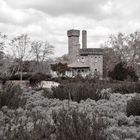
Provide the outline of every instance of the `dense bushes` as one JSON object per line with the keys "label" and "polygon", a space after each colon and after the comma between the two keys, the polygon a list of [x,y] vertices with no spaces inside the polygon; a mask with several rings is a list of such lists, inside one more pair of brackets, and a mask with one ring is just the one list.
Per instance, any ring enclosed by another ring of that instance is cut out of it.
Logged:
{"label": "dense bushes", "polygon": [[[46,90],[46,94],[43,94],[49,98],[57,98],[61,100],[68,99],[74,101],[80,102],[80,100],[85,100],[88,98],[92,99],[98,101],[96,100],[103,99],[109,99],[109,95],[110,97],[109,93],[114,93],[128,94],[129,93],[140,93],[140,82],[122,82],[110,83],[98,82],[87,82],[89,81],[84,82],[80,81],[82,82],[73,82],[60,84],[58,87],[52,88],[52,92],[51,93],[47,91]],[[108,93],[102,93],[103,89],[109,89],[109,91],[110,92]]]}
{"label": "dense bushes", "polygon": [[100,93],[101,89],[102,89],[100,85],[96,83],[95,85],[95,83],[83,82],[73,82],[69,83],[61,84],[59,86],[52,89],[52,94],[51,98],[57,98],[61,100],[68,99],[75,101],[80,102],[80,100],[87,100],[85,99],[90,98],[94,100],[99,100],[101,98]]}
{"label": "dense bushes", "polygon": [[[14,127],[14,130],[10,124],[8,130],[8,131],[5,132],[6,140],[53,140],[55,139],[51,139],[51,135],[55,132],[55,130],[54,126],[50,124],[50,123],[45,120],[41,118],[37,118],[37,120],[34,120],[31,127],[33,128],[29,131],[28,128],[27,124],[29,123],[25,122],[27,123],[20,123],[20,126],[18,123],[18,128]],[[3,140],[5,140],[4,138]],[[14,131],[11,131],[12,130]]]}
{"label": "dense bushes", "polygon": [[137,76],[135,71],[133,67],[129,66],[126,66],[128,65],[124,62],[121,62],[117,64],[112,71],[109,72],[109,77],[110,77],[115,80],[118,80],[123,81],[128,79],[133,81],[137,81],[138,80],[138,76]]}
{"label": "dense bushes", "polygon": [[[28,128],[28,122],[23,123],[21,120],[21,123],[17,125],[17,129],[15,126],[14,130],[10,124],[8,131],[5,133],[7,140],[106,140],[105,133],[105,125],[100,117],[96,118],[93,114],[90,119],[87,112],[83,113],[78,111],[78,108],[72,108],[72,107],[67,109],[63,108],[62,108],[58,111],[52,111],[51,117],[51,121],[48,121],[47,119],[37,115],[33,122],[32,123],[30,122],[32,129],[30,127],[30,131]],[[16,123],[19,122],[15,120]]]}
{"label": "dense bushes", "polygon": [[140,82],[132,82],[134,83],[130,82],[122,82],[124,83],[116,84],[116,85],[112,87],[112,92],[117,93],[125,94],[132,93],[140,93]]}
{"label": "dense bushes", "polygon": [[140,116],[140,96],[138,95],[132,98],[132,99],[127,102],[127,107],[126,112],[127,110],[127,116],[133,115],[134,116]]}
{"label": "dense bushes", "polygon": [[[20,74],[15,74],[17,75],[11,75],[13,76],[9,77],[9,80],[20,80]],[[31,76],[32,75],[27,73],[22,75],[22,80],[29,80],[29,79]]]}
{"label": "dense bushes", "polygon": [[36,87],[40,86],[38,85],[41,84],[41,81],[47,80],[51,78],[51,77],[52,76],[41,73],[37,73],[33,75],[29,78],[30,85],[35,88]]}
{"label": "dense bushes", "polygon": [[20,86],[12,84],[13,83],[8,83],[10,84],[5,84],[3,88],[0,92],[0,108],[4,106],[9,106],[7,107],[12,108],[14,109],[20,107],[18,106],[23,106],[25,104],[25,100],[21,99],[22,91],[20,87]]}
{"label": "dense bushes", "polygon": [[78,112],[78,109],[69,108],[68,110],[67,110],[63,108],[63,109],[60,110],[59,113],[54,112],[52,116],[53,118],[56,130],[56,140],[104,140],[106,139],[105,136],[104,132],[105,126],[102,120],[103,119],[98,118],[98,120],[93,114],[92,119],[89,119],[87,116],[89,115],[85,112],[86,113],[82,113]]}

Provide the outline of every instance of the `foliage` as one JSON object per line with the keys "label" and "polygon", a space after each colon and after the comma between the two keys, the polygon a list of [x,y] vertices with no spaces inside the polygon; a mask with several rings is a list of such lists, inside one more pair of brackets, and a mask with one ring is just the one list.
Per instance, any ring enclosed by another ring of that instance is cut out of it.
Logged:
{"label": "foliage", "polygon": [[58,75],[62,74],[63,75],[66,73],[64,72],[68,70],[68,68],[67,63],[63,63],[65,64],[58,62],[60,63],[53,64],[51,65],[51,69],[54,71],[56,71]]}
{"label": "foliage", "polygon": [[32,125],[32,129],[29,131],[27,126],[28,122],[24,123],[21,121],[18,127],[18,129],[14,128],[12,131],[12,127],[13,126],[9,125],[8,130],[8,132],[7,130],[5,134],[7,139],[8,140],[51,140],[51,136],[55,131],[55,129],[53,125],[52,125],[47,121],[40,116],[37,116],[33,121]]}
{"label": "foliage", "polygon": [[[92,131],[92,122],[98,128],[99,128],[94,122],[94,120],[100,120],[96,122],[102,126],[102,120],[106,127],[101,127],[101,131],[99,132],[105,131],[106,138],[109,140],[137,139],[140,135],[139,124],[140,126],[140,116],[134,116],[126,117],[126,108],[127,102],[130,98],[134,97],[134,94],[127,94],[121,95],[123,94],[117,93],[111,94],[109,100],[100,100],[96,101],[91,99],[88,99],[79,103],[71,101],[64,100],[62,101],[58,99],[49,99],[42,96],[42,90],[40,91],[31,90],[26,90],[23,95],[27,100],[26,105],[22,108],[14,109],[10,109],[7,107],[2,107],[0,110],[0,140],[13,140],[19,139],[24,140],[22,139],[31,140],[45,140],[43,139],[52,140],[56,140],[56,136],[60,136],[58,132],[60,131],[63,132],[61,136],[67,136],[65,139],[73,138],[74,136],[80,139],[81,134],[85,138],[87,134],[91,135]],[[108,89],[101,92],[105,93],[111,92]],[[92,120],[93,114],[94,112],[97,118]],[[98,134],[103,135],[105,134],[103,133],[98,133],[98,131],[94,131]],[[77,136],[77,133],[81,133],[80,136]],[[78,125],[78,130],[74,128]],[[69,132],[64,128],[68,128]],[[91,123],[88,123],[89,118]],[[90,133],[88,131],[90,127]],[[70,136],[67,134],[73,134]],[[53,113],[55,116],[52,117]],[[58,125],[61,123],[63,125]],[[87,127],[87,123],[89,126]],[[83,129],[87,128],[87,130]]]}
{"label": "foliage", "polygon": [[93,115],[91,120],[90,118],[89,120],[88,115],[86,112],[84,113],[79,112],[78,109],[69,108],[67,111],[64,107],[63,110],[62,108],[58,113],[54,112],[53,111],[52,117],[54,121],[56,129],[56,140],[104,140],[106,139],[105,136],[104,132],[105,126],[102,120],[103,119],[98,118],[98,119]]}
{"label": "foliage", "polygon": [[60,63],[58,62],[63,63],[68,63],[69,61],[68,54],[65,54],[60,57],[57,57],[55,61],[56,63]]}
{"label": "foliage", "polygon": [[123,81],[128,79],[128,78],[132,80],[133,81],[137,81],[138,80],[138,76],[137,76],[135,71],[134,70],[131,66],[126,66],[128,65],[124,62],[121,62],[117,64],[111,72],[109,72],[109,75],[112,79],[117,80]]}
{"label": "foliage", "polygon": [[130,34],[119,33],[116,35],[111,35],[109,38],[108,42],[106,42],[105,46],[108,47],[112,47],[114,51],[115,54],[116,55],[112,57],[119,57],[121,61],[126,61],[129,65],[134,66],[136,63],[140,58],[140,34],[137,32],[135,32]]}
{"label": "foliage", "polygon": [[15,123],[18,123],[17,125],[18,126],[13,128],[11,124],[9,124],[8,129],[5,133],[6,138],[9,140],[35,140],[45,140],[43,139],[50,140],[98,140],[106,140],[105,131],[104,133],[105,128],[105,124],[101,118],[96,118],[96,116],[92,114],[92,118],[88,118],[88,113],[86,112],[83,113],[78,111],[78,108],[71,108],[67,109],[63,108],[58,111],[52,111],[52,123],[51,123],[47,120],[38,114],[34,115],[34,118],[32,123],[30,123],[30,130],[29,127],[28,122],[20,121],[20,123],[19,123],[18,122],[19,118],[18,117],[15,119]]}
{"label": "foliage", "polygon": [[4,34],[0,32],[0,54],[1,52],[0,56],[1,58],[1,53],[3,56],[3,50],[6,45],[6,43],[7,35]]}
{"label": "foliage", "polygon": [[36,73],[32,75],[29,79],[30,85],[35,88],[36,86],[37,88],[40,83],[41,85],[41,81],[44,81],[50,79],[51,77],[52,76],[41,73]]}
{"label": "foliage", "polygon": [[99,92],[100,94],[101,88],[99,85],[100,84],[95,84],[87,82],[72,82],[70,83],[60,84],[59,86],[52,89],[53,91],[53,98],[57,98],[61,100],[68,99],[75,101],[80,102],[80,100],[87,100],[85,99],[90,98],[94,100],[99,100],[101,98]]}
{"label": "foliage", "polygon": [[21,95],[22,95],[22,91],[19,85],[15,85],[11,83],[3,85],[3,88],[1,92],[0,93],[0,108],[4,106],[8,106],[10,108],[18,108],[19,106],[23,106],[25,104],[25,100],[22,100]]}
{"label": "foliage", "polygon": [[[9,76],[9,80],[20,80],[20,74],[16,74],[14,76],[13,74],[10,78]],[[32,75],[27,73],[24,74],[23,72],[22,79],[23,80],[29,80]]]}
{"label": "foliage", "polygon": [[133,82],[134,83],[130,82],[124,82],[120,84],[116,84],[116,85],[112,87],[112,92],[117,93],[125,94],[132,93],[140,93],[140,82],[135,82],[137,83]]}
{"label": "foliage", "polygon": [[108,74],[110,70],[111,72],[114,68],[116,64],[120,62],[120,58],[116,56],[115,57],[115,53],[113,49],[114,48],[104,47],[103,50],[104,50],[103,61],[103,75],[104,77],[108,77]]}
{"label": "foliage", "polygon": [[128,65],[134,68],[134,72],[135,71],[139,73],[139,71],[137,71],[137,66],[140,61],[140,34],[137,32],[136,32],[129,34],[119,33],[116,35],[110,35],[110,36],[107,42],[105,42],[102,46],[104,50],[104,75],[105,77],[108,76],[108,72],[113,70],[114,66],[118,63],[123,62],[125,61]]}
{"label": "foliage", "polygon": [[134,116],[140,116],[140,96],[138,95],[136,95],[136,96],[132,98],[132,99],[127,102],[127,107],[126,112],[127,110],[127,116],[133,115]]}

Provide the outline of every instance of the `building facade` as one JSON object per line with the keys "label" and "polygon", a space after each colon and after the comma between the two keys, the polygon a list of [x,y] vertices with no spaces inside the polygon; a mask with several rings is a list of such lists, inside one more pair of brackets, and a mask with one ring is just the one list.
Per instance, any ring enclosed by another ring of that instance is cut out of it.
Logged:
{"label": "building facade", "polygon": [[66,72],[66,75],[71,77],[75,76],[79,74],[83,76],[84,77],[88,75],[97,76],[102,77],[103,75],[103,49],[99,48],[87,48],[87,33],[84,29],[82,32],[82,48],[80,48],[80,41],[79,43],[80,31],[78,30],[74,30],[72,29],[67,31],[68,41],[68,53],[69,61],[68,68],[69,66],[69,71]]}

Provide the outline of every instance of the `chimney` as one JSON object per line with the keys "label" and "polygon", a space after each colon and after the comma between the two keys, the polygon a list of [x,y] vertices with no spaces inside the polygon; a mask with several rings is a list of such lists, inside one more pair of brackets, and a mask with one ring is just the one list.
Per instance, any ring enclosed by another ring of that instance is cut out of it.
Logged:
{"label": "chimney", "polygon": [[85,49],[87,48],[87,32],[88,31],[84,30],[82,32],[82,48]]}

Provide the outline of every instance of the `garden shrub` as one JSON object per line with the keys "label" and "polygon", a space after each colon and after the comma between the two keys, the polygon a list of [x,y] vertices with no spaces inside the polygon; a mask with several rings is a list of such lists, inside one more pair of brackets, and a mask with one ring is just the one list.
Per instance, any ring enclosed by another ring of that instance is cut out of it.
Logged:
{"label": "garden shrub", "polygon": [[50,76],[42,73],[36,73],[32,75],[29,80],[31,86],[34,88],[38,87],[40,85],[41,87],[41,81],[44,81],[50,79]]}
{"label": "garden shrub", "polygon": [[32,129],[28,130],[29,129],[28,126],[28,122],[24,123],[20,122],[20,124],[19,124],[11,131],[12,126],[10,125],[9,124],[8,131],[5,131],[5,134],[4,134],[6,138],[6,140],[55,140],[51,138],[51,134],[52,136],[55,132],[55,127],[49,123],[49,122],[44,119],[40,118],[37,118],[39,119],[33,121],[30,125],[31,125]]}
{"label": "garden shrub", "polygon": [[52,116],[53,118],[56,129],[56,140],[106,140],[105,134],[104,132],[105,126],[102,119],[100,118],[97,119],[93,114],[92,119],[88,118],[88,113],[84,112],[85,113],[78,112],[78,109],[76,108],[70,108],[67,110],[64,108],[57,113],[58,112],[53,112]]}
{"label": "garden shrub", "polygon": [[101,88],[99,84],[95,84],[87,82],[74,82],[70,83],[60,84],[58,87],[52,88],[53,94],[52,98],[57,98],[61,100],[67,99],[71,99],[69,100],[80,102],[80,100],[86,100],[88,98],[95,100],[99,100],[101,98],[99,92],[100,94]]}
{"label": "garden shrub", "polygon": [[129,93],[140,93],[140,82],[135,82],[137,83],[132,82],[134,83],[130,82],[126,82],[119,84],[115,84],[117,85],[113,87],[112,90],[114,93],[128,94]]}
{"label": "garden shrub", "polygon": [[121,62],[117,64],[112,71],[109,72],[109,77],[110,77],[114,80],[118,80],[123,81],[128,79],[132,81],[138,81],[138,77],[133,67],[129,66],[128,67],[126,62]]}
{"label": "garden shrub", "polygon": [[[23,73],[22,76],[22,80],[29,80],[31,76],[31,74],[25,73]],[[20,74],[15,74],[17,75],[11,75],[13,76],[9,77],[9,80],[20,80]]]}
{"label": "garden shrub", "polygon": [[21,99],[22,91],[19,85],[15,85],[11,83],[8,83],[4,85],[2,90],[0,92],[0,108],[4,106],[9,106],[7,107],[12,108],[14,109],[20,107],[18,106],[23,106],[25,104],[25,100],[23,99]]}
{"label": "garden shrub", "polygon": [[105,88],[107,89],[102,89],[99,94],[101,99],[105,99],[109,100],[111,93],[111,88]]}
{"label": "garden shrub", "polygon": [[59,110],[52,111],[52,121],[47,120],[47,118],[45,118],[39,114],[35,116],[31,122],[23,121],[19,121],[19,117],[15,117],[14,121],[16,126],[13,127],[11,123],[9,123],[8,127],[3,134],[4,135],[6,140],[106,140],[105,131],[106,126],[105,125],[100,117],[96,118],[95,115],[94,115],[89,118],[88,116],[88,112],[80,112],[79,113],[78,108],[71,108],[71,107],[67,109],[63,108],[62,108],[58,111]]}
{"label": "garden shrub", "polygon": [[127,116],[133,115],[134,116],[140,116],[140,96],[136,96],[134,97],[130,100],[127,102],[127,109],[126,107]]}
{"label": "garden shrub", "polygon": [[49,98],[53,98],[53,93],[51,89],[43,88],[43,90],[42,97],[43,95],[46,99],[46,97]]}

